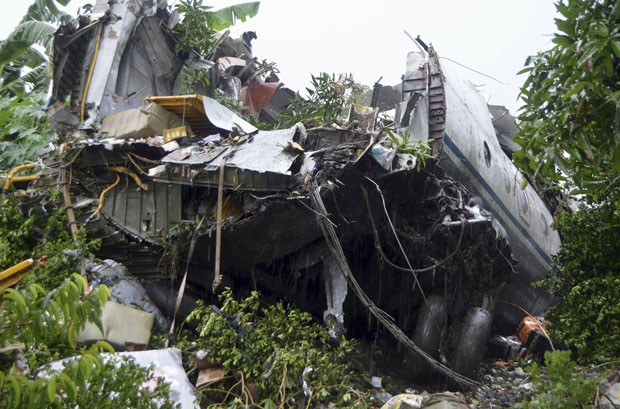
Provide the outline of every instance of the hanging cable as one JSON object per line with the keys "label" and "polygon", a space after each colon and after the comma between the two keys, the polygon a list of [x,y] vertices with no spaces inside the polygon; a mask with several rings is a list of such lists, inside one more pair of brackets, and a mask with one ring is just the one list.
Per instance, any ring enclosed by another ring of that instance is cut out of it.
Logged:
{"label": "hanging cable", "polygon": [[471,388],[479,386],[479,383],[469,378],[459,374],[435,359],[419,347],[394,323],[394,319],[388,314],[376,306],[363,290],[353,275],[351,271],[336,233],[333,225],[327,222],[328,214],[320,194],[320,187],[315,183],[310,195],[312,206],[316,212],[324,216],[318,218],[317,221],[322,231],[327,246],[332,253],[338,263],[342,273],[357,296],[370,312],[396,339],[402,343],[409,349],[417,353],[428,362],[431,367],[450,378],[459,384]]}

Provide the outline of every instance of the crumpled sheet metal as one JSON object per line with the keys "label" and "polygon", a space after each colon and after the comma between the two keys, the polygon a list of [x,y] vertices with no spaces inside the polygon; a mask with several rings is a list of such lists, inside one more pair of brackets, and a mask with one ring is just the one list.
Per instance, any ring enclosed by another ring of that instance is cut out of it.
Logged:
{"label": "crumpled sheet metal", "polygon": [[194,146],[187,147],[178,149],[170,153],[162,159],[162,163],[181,165],[202,165],[209,164],[222,154],[230,149],[230,146],[202,147]]}
{"label": "crumpled sheet metal", "polygon": [[202,99],[206,114],[210,122],[218,128],[231,131],[235,128],[246,134],[251,134],[256,133],[258,129],[246,121],[241,118],[236,114],[213,99],[203,96]]}
{"label": "crumpled sheet metal", "polygon": [[280,82],[271,82],[265,83],[254,80],[247,86],[241,89],[240,99],[243,103],[251,108],[252,113],[256,115],[260,110],[268,106],[277,90],[284,85]]}
{"label": "crumpled sheet metal", "polygon": [[[289,143],[294,141],[297,133],[300,132],[305,133],[304,125],[299,124],[289,129],[260,132],[243,144],[237,146],[232,156],[227,159],[226,166],[232,166],[248,170],[259,172],[288,173],[292,164],[299,154],[290,152],[286,149]],[[223,157],[219,157],[210,165],[219,165]]]}
{"label": "crumpled sheet metal", "polygon": [[289,170],[294,161],[300,155],[291,152],[286,149],[289,143],[295,141],[297,135],[305,135],[305,129],[302,124],[298,124],[289,129],[270,131],[261,131],[237,145],[199,148],[191,147],[173,152],[165,157],[162,161],[163,163],[183,165],[205,165],[208,170],[218,169],[224,157],[230,155],[226,160],[226,166],[262,173],[267,172],[278,173],[290,175]]}
{"label": "crumpled sheet metal", "polygon": [[224,75],[227,69],[231,67],[246,67],[246,61],[240,58],[228,56],[218,58],[217,63],[217,67],[220,75]]}
{"label": "crumpled sheet metal", "polygon": [[206,136],[213,132],[226,131],[230,132],[235,128],[243,134],[252,134],[257,133],[258,129],[238,116],[238,115],[215,100],[205,96],[196,94],[190,95],[160,96],[152,96],[145,99],[148,101],[155,102],[163,107],[167,110],[176,114],[183,120],[188,122],[195,133],[200,136]]}

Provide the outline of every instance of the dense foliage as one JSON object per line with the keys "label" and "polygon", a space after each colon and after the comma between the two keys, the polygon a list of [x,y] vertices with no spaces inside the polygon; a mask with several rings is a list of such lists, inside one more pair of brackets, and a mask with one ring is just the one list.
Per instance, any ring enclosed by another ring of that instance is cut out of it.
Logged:
{"label": "dense foliage", "polygon": [[547,314],[552,326],[551,331],[554,338],[562,341],[578,351],[580,359],[585,362],[604,362],[618,359],[620,355],[620,303],[618,303],[618,289],[620,289],[620,213],[619,203],[608,202],[587,211],[582,211],[576,214],[562,214],[556,225],[563,238],[562,249],[556,257],[553,269],[543,283],[556,297],[556,302]]}
{"label": "dense foliage", "polygon": [[355,82],[352,76],[343,74],[337,75],[323,72],[318,75],[311,75],[310,87],[306,87],[307,99],[302,97],[298,94],[287,109],[279,114],[281,118],[278,127],[282,128],[291,126],[300,121],[309,128],[339,123],[345,111],[351,103],[358,102],[368,95],[369,89]]}
{"label": "dense foliage", "polygon": [[[0,267],[7,268],[29,258],[45,260],[44,262],[36,263],[29,274],[24,278],[25,283],[34,282],[48,288],[55,288],[73,273],[78,272],[78,259],[98,249],[100,242],[96,240],[87,240],[84,229],[79,230],[80,244],[79,251],[67,228],[68,222],[66,212],[57,212],[56,207],[61,206],[52,195],[39,198],[36,206],[29,207],[25,212],[16,196],[8,196],[0,200]],[[47,200],[51,201],[48,205],[44,205]]]}
{"label": "dense foliage", "polygon": [[[210,402],[227,404],[230,408],[247,400],[243,392],[250,383],[256,385],[261,406],[266,408],[285,407],[297,407],[297,403],[306,399],[308,407],[312,406],[309,401],[325,401],[338,402],[349,407],[365,406],[364,397],[350,387],[354,373],[350,358],[355,344],[344,339],[331,341],[326,327],[315,322],[309,314],[285,306],[280,302],[267,306],[261,306],[258,292],[254,292],[248,297],[240,301],[235,300],[230,290],[226,290],[221,296],[222,310],[202,305],[191,314],[188,320],[196,320],[198,324],[199,346],[208,352],[208,361],[223,365],[229,378],[226,382],[217,384],[217,388],[208,387],[201,390]],[[302,386],[305,380],[307,387]]]}
{"label": "dense foliage", "polygon": [[[0,408],[19,408],[130,407],[141,408],[172,407],[167,398],[168,385],[153,377],[147,369],[126,361],[103,360],[99,353],[114,351],[105,343],[98,343],[87,349],[80,348],[75,339],[87,322],[99,322],[104,302],[109,298],[109,289],[100,285],[90,292],[86,280],[77,273],[78,256],[83,257],[88,249],[92,249],[95,245],[83,237],[81,251],[77,251],[68,230],[64,212],[44,212],[41,205],[44,199],[26,215],[15,197],[9,196],[0,201],[0,271],[30,257],[35,258],[48,255],[45,261],[38,262],[15,288],[0,289],[0,399]],[[67,357],[73,357],[60,372],[38,373],[47,363]],[[153,379],[154,390],[142,388],[143,382]],[[116,370],[122,363],[123,371]]]}
{"label": "dense foliage", "polygon": [[517,405],[518,408],[529,409],[573,409],[594,407],[597,388],[601,383],[601,378],[592,374],[586,374],[579,371],[575,363],[571,360],[569,351],[547,351],[545,355],[545,369],[534,363],[525,370],[532,375],[533,396],[525,402]]}
{"label": "dense foliage", "polygon": [[59,9],[59,5],[67,5],[70,0],[34,0],[19,24],[13,30],[6,39],[0,41],[0,95],[4,96],[11,95],[18,95],[23,92],[39,91],[46,92],[49,81],[46,71],[48,56],[51,50],[52,36],[56,29],[58,23],[70,23],[74,18]]}
{"label": "dense foliage", "polygon": [[10,168],[28,161],[33,161],[41,148],[51,140],[52,132],[43,109],[49,81],[47,70],[48,56],[51,50],[52,36],[59,22],[69,23],[74,19],[60,10],[59,5],[66,5],[69,0],[34,0],[22,20],[6,39],[0,41],[0,111],[0,162],[4,168]]}
{"label": "dense foliage", "polygon": [[211,7],[203,4],[203,0],[181,0],[177,6],[178,12],[182,14],[183,18],[181,23],[175,26],[174,30],[179,37],[178,47],[184,52],[191,51],[205,58],[212,50],[217,40],[217,32],[225,29],[235,24],[237,19],[244,21],[248,18],[255,16],[258,12],[260,2],[252,2],[237,4],[213,11]]}
{"label": "dense foliage", "polygon": [[522,129],[517,138],[523,149],[513,155],[516,163],[536,181],[546,186],[562,187],[574,194],[580,193],[589,206],[576,214],[564,213],[557,214],[555,226],[563,240],[562,249],[554,259],[553,270],[543,283],[556,297],[556,303],[548,313],[554,337],[572,347],[583,362],[598,362],[620,358],[620,309],[617,302],[620,274],[620,128],[620,0],[559,0],[556,6],[560,16],[556,21],[557,30],[550,50],[539,53],[526,62],[528,77],[522,88],[524,107],[520,117]]}
{"label": "dense foliage", "polygon": [[616,0],[560,0],[556,6],[561,17],[555,20],[558,30],[553,39],[554,47],[529,58],[523,71],[529,74],[521,90],[524,103],[519,119],[523,127],[517,139],[524,148],[514,154],[514,160],[527,172],[549,185],[555,183],[569,181],[568,187],[577,187],[574,191],[586,193],[596,201],[620,191],[620,2]]}
{"label": "dense foliage", "polygon": [[15,95],[5,97],[0,99],[0,161],[6,169],[35,160],[37,155],[41,150],[51,139],[52,131],[43,110],[45,95],[40,92],[25,93],[21,92]]}
{"label": "dense foliage", "polygon": [[62,368],[57,372],[44,372],[41,377],[33,379],[24,375],[8,376],[3,377],[0,372],[0,384],[8,384],[0,401],[0,407],[31,408],[64,408],[68,409],[81,408],[111,409],[126,408],[156,409],[160,408],[171,409],[178,406],[173,405],[167,397],[171,387],[161,378],[155,377],[153,372],[135,363],[131,357],[120,357],[98,355],[95,350],[85,351],[81,356],[64,361]]}

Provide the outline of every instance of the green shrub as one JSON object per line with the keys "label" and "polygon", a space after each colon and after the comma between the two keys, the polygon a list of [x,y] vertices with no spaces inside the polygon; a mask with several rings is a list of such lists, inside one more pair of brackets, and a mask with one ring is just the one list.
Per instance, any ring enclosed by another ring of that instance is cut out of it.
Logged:
{"label": "green shrub", "polygon": [[244,403],[243,394],[237,391],[250,384],[255,384],[262,407],[297,407],[297,402],[304,399],[302,380],[305,369],[305,379],[313,392],[311,400],[337,402],[350,407],[365,406],[365,396],[353,390],[349,385],[353,381],[354,371],[349,358],[354,349],[354,343],[343,338],[336,342],[331,341],[326,327],[316,323],[310,314],[284,306],[282,302],[264,307],[260,305],[259,293],[255,292],[241,301],[234,300],[231,290],[227,289],[220,297],[222,304],[221,311],[202,304],[187,319],[198,321],[199,346],[208,352],[209,360],[224,366],[228,376],[226,381],[200,389],[209,402],[220,402],[231,407]]}
{"label": "green shrub", "polygon": [[532,375],[533,391],[533,396],[527,401],[517,405],[516,408],[531,409],[572,409],[593,407],[597,386],[602,382],[602,378],[592,374],[586,374],[578,370],[575,363],[570,359],[570,351],[546,351],[545,356],[546,369],[541,368],[538,364],[534,363],[525,370]]}
{"label": "green shrub", "polygon": [[359,90],[361,86],[355,82],[352,76],[343,74],[337,75],[323,72],[318,75],[311,75],[311,87],[305,88],[308,95],[308,99],[304,99],[298,94],[285,111],[280,112],[280,119],[279,128],[290,127],[301,121],[306,127],[310,128],[338,123],[344,112],[347,105],[353,102],[351,97]]}
{"label": "green shrub", "polygon": [[[84,256],[99,243],[87,240],[83,231],[79,231],[81,250],[77,250],[67,227],[67,221],[65,212],[39,212],[41,206],[35,206],[26,215],[15,196],[0,199],[0,269],[7,268],[25,259],[49,255],[46,260],[35,265],[15,288],[0,289],[0,350],[9,346],[18,346],[27,370],[14,364],[15,356],[0,356],[0,383],[0,408],[73,408],[78,407],[101,408],[118,408],[122,407],[143,408],[173,407],[167,397],[169,386],[160,379],[155,379],[149,370],[128,361],[100,360],[99,352],[114,352],[109,344],[101,342],[87,349],[80,349],[75,340],[87,322],[99,322],[103,307],[110,294],[106,286],[99,286],[89,292],[86,280],[76,272],[79,257]],[[72,357],[62,371],[39,377],[35,371],[49,363],[67,357]],[[148,390],[142,386],[148,381],[154,388]],[[117,369],[122,363],[122,370]]]}
{"label": "green shrub", "polygon": [[34,92],[29,94],[21,93],[15,96],[0,98],[0,164],[6,170],[18,165],[24,164],[24,162],[36,160],[37,155],[44,146],[49,142],[52,131],[43,108],[46,96],[46,92]]}
{"label": "green shrub", "polygon": [[47,371],[39,377],[28,376],[20,373],[0,372],[0,408],[65,408],[69,409],[78,408],[114,409],[118,408],[171,409],[178,406],[173,405],[169,398],[170,384],[164,382],[164,378],[157,378],[150,368],[144,368],[137,364],[129,357],[115,357],[105,360],[101,359],[95,347],[80,356],[63,362],[63,369],[57,372]]}
{"label": "green shrub", "polygon": [[599,363],[618,359],[620,355],[620,303],[618,303],[618,290],[620,286],[620,210],[618,202],[608,202],[597,207],[573,214],[565,213],[561,214],[556,226],[562,237],[563,242],[561,251],[554,259],[554,267],[543,283],[556,297],[557,301],[547,313],[547,317],[552,324],[551,333],[553,338],[563,342],[575,349],[582,363]]}
{"label": "green shrub", "polygon": [[[3,270],[29,258],[37,260],[44,257],[45,263],[35,263],[20,285],[36,283],[46,288],[55,288],[74,273],[79,271],[79,260],[100,247],[100,241],[87,239],[85,229],[80,229],[78,233],[80,247],[79,251],[68,229],[68,220],[65,211],[52,211],[44,212],[39,204],[26,211],[22,210],[18,196],[8,196],[0,200],[0,270]],[[54,202],[54,192],[49,192],[45,199],[41,199],[41,203],[48,202]]]}

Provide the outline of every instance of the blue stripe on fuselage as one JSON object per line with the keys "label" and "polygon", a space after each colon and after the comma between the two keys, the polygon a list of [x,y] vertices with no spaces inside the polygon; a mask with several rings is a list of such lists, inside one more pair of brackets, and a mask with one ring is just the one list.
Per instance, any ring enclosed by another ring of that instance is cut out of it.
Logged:
{"label": "blue stripe on fuselage", "polygon": [[467,159],[463,153],[454,143],[448,134],[444,133],[444,142],[448,149],[461,161],[480,184],[485,191],[490,195],[501,208],[506,215],[519,231],[545,261],[549,264],[551,263],[551,258],[540,246],[523,226],[508,209],[505,204],[468,159]]}

